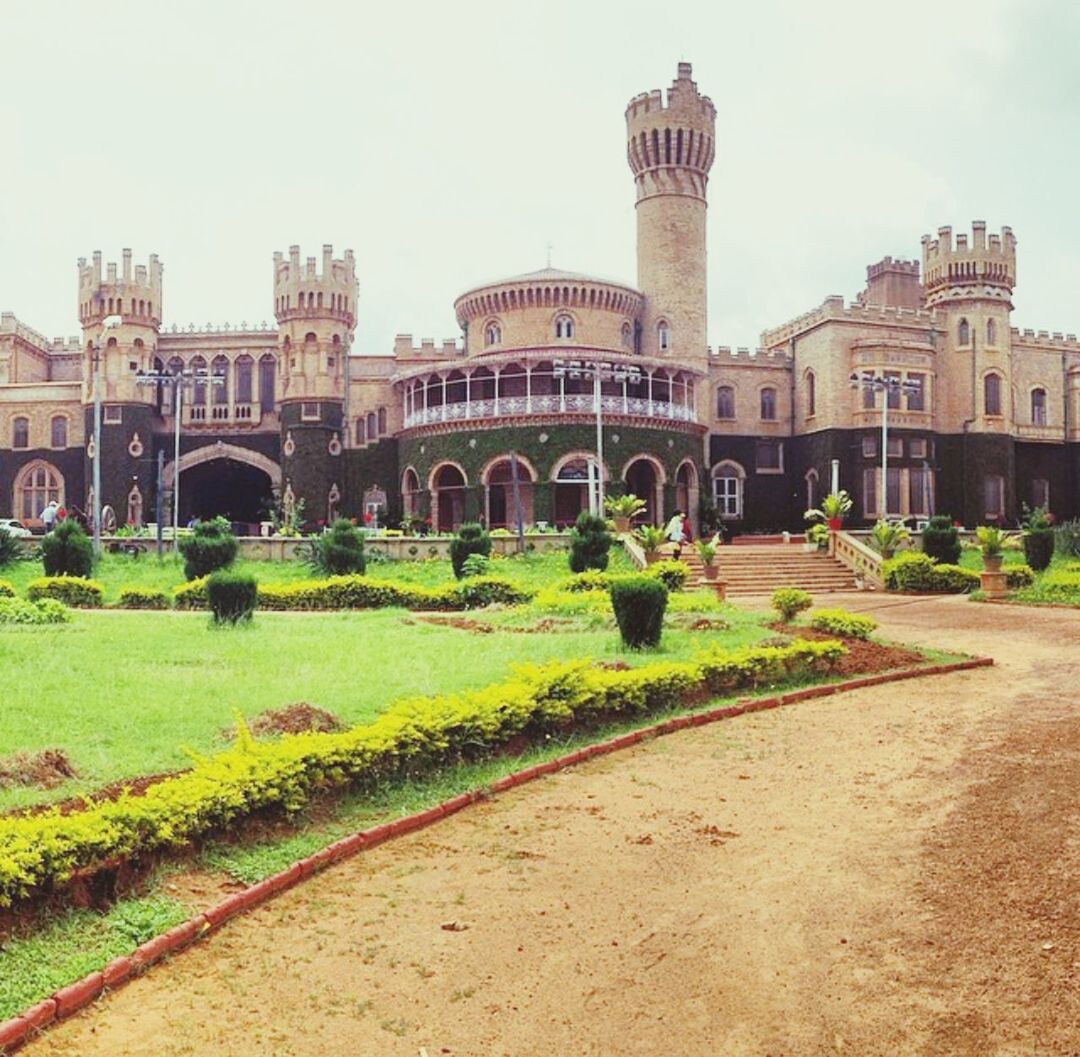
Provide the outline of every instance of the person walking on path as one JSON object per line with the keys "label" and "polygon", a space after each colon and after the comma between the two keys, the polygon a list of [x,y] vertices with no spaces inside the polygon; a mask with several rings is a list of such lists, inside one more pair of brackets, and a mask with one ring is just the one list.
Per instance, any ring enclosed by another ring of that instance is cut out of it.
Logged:
{"label": "person walking on path", "polygon": [[54,500],[49,502],[42,511],[40,517],[46,533],[51,532],[55,526],[57,518],[58,502]]}
{"label": "person walking on path", "polygon": [[684,515],[681,510],[676,510],[665,528],[665,537],[674,547],[673,558],[678,561],[681,556],[681,551],[684,540],[684,534],[683,523]]}

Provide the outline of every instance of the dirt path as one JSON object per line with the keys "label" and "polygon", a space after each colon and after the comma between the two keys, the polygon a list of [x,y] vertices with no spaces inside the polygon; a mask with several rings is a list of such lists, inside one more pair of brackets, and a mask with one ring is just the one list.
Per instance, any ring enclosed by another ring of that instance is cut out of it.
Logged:
{"label": "dirt path", "polygon": [[189,1054],[509,1057],[603,1055],[806,1057],[827,1054],[973,1057],[1080,1053],[1080,813],[1077,809],[1080,715],[1072,700],[1080,673],[1080,619],[1072,614],[978,606],[959,599],[916,601],[857,596],[845,601],[874,612],[893,638],[994,654],[998,668],[856,692],[675,735],[544,780],[351,861],[278,899],[44,1037],[27,1052],[38,1055]]}

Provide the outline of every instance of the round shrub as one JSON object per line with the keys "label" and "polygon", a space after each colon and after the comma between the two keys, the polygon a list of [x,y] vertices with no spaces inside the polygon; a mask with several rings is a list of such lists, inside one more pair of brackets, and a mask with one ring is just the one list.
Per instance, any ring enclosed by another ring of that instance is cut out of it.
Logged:
{"label": "round shrub", "polygon": [[0,568],[3,568],[15,562],[19,558],[21,549],[18,540],[5,528],[0,528]]}
{"label": "round shrub", "polygon": [[662,581],[669,591],[678,591],[683,588],[689,576],[690,569],[686,563],[680,560],[665,559],[655,562],[647,568],[647,574]]}
{"label": "round shrub", "polygon": [[878,626],[877,622],[870,617],[837,608],[815,610],[811,619],[812,628],[845,638],[867,639]]}
{"label": "round shrub", "polygon": [[0,598],[10,598],[15,597],[15,591],[9,582],[5,581],[0,581]]}
{"label": "round shrub", "polygon": [[120,590],[119,599],[119,607],[127,609],[156,610],[165,610],[170,608],[170,600],[164,591],[149,588],[135,587],[126,587]]}
{"label": "round shrub", "polygon": [[52,599],[68,606],[83,608],[96,608],[102,605],[104,590],[99,582],[79,577],[70,576],[40,577],[27,584],[27,598],[32,601],[38,601],[42,599]]}
{"label": "round shrub", "polygon": [[796,588],[779,588],[772,593],[771,600],[772,607],[778,612],[785,623],[791,622],[797,614],[811,607],[813,603],[812,596],[806,591]]}
{"label": "round shrub", "polygon": [[922,551],[934,561],[943,564],[955,565],[959,564],[961,549],[958,532],[950,517],[943,515],[934,515],[922,532]]}
{"label": "round shrub", "polygon": [[1053,556],[1055,545],[1055,537],[1053,528],[1048,527],[1032,529],[1024,532],[1023,537],[1023,548],[1026,561],[1033,571],[1040,572],[1049,567]]}
{"label": "round shrub", "polygon": [[231,531],[229,523],[223,518],[216,518],[210,521],[198,523],[193,529],[191,535],[182,538],[179,542],[179,549],[184,559],[184,572],[186,580],[192,580],[208,575],[217,570],[227,568],[235,560],[238,550],[238,544]]}
{"label": "round shrub", "polygon": [[464,566],[466,561],[470,555],[477,554],[489,557],[492,547],[491,538],[481,525],[477,523],[466,523],[461,525],[457,535],[449,544],[450,557],[455,577],[460,579],[465,575]]}
{"label": "round shrub", "polygon": [[658,646],[661,638],[664,613],[667,605],[668,591],[662,582],[654,577],[638,575],[614,578],[611,583],[610,590],[611,603],[624,645],[632,649]]}
{"label": "round shrub", "polygon": [[57,576],[90,577],[93,565],[93,544],[81,526],[71,518],[60,522],[54,530],[43,537],[41,543],[42,558],[45,575],[51,577]]}
{"label": "round shrub", "polygon": [[1004,567],[1007,587],[1012,590],[1022,589],[1032,586],[1035,581],[1035,574],[1032,568],[1026,564],[1016,564]]}
{"label": "round shrub", "polygon": [[234,625],[242,621],[251,621],[258,599],[257,580],[252,575],[220,570],[209,576],[206,585],[207,595],[214,623],[221,625]]}
{"label": "round shrub", "polygon": [[576,573],[582,573],[589,569],[603,571],[607,568],[612,537],[603,518],[584,511],[579,514],[571,533],[569,563],[571,570]]}
{"label": "round shrub", "polygon": [[363,533],[347,519],[336,519],[324,535],[313,540],[307,562],[316,571],[328,575],[364,574],[366,567],[366,562]]}
{"label": "round shrub", "polygon": [[883,563],[883,576],[886,589],[892,591],[927,593],[962,593],[979,588],[980,577],[977,572],[953,564],[936,564],[927,554],[909,551],[903,552]]}

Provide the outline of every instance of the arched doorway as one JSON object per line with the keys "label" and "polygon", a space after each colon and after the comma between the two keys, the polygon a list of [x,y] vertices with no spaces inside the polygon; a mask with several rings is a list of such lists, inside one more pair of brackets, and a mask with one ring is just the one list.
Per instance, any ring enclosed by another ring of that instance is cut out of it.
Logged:
{"label": "arched doorway", "polygon": [[403,512],[406,518],[414,518],[419,516],[421,504],[420,482],[415,470],[410,466],[404,470],[401,483],[403,506]]}
{"label": "arched doorway", "polygon": [[623,478],[627,492],[632,494],[645,501],[646,507],[639,519],[645,523],[655,525],[661,523],[664,515],[663,506],[663,492],[664,476],[662,466],[651,457],[639,455],[630,460],[624,469]]}
{"label": "arched doorway", "polygon": [[[517,516],[514,503],[513,470],[511,460],[506,456],[491,463],[484,473],[486,518],[488,527],[517,529]],[[521,506],[521,517],[524,525],[533,524],[533,495],[535,475],[530,465],[518,456],[517,463],[518,495]]]}
{"label": "arched doorway", "polygon": [[193,518],[206,519],[221,516],[232,522],[244,525],[248,534],[258,534],[258,522],[266,520],[274,505],[271,477],[267,472],[255,466],[226,457],[202,462],[181,471],[180,490],[180,523],[185,524]]}
{"label": "arched doorway", "polygon": [[572,525],[581,512],[589,509],[590,468],[594,481],[597,470],[597,462],[595,456],[582,454],[569,456],[556,467],[554,475],[555,487],[555,522],[557,526]]}
{"label": "arched doorway", "polygon": [[700,498],[697,469],[691,461],[687,460],[679,465],[676,475],[675,494],[676,506],[689,514],[693,526],[696,532],[700,532],[699,515]]}
{"label": "arched doorway", "polygon": [[464,520],[465,497],[467,481],[461,468],[451,463],[444,463],[434,469],[431,476],[432,518],[435,529],[440,532],[451,532],[456,530]]}

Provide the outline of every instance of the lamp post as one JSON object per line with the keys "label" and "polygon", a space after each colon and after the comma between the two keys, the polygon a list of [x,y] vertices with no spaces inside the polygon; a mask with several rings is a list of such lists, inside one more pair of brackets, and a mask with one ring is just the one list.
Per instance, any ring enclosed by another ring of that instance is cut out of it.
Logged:
{"label": "lamp post", "polygon": [[102,341],[105,332],[120,327],[123,318],[119,315],[108,315],[101,321],[102,332],[99,336],[94,348],[93,371],[93,435],[94,453],[92,471],[93,504],[92,508],[93,526],[93,548],[95,557],[99,557],[101,552],[101,439],[102,413],[101,371]]}
{"label": "lamp post", "polygon": [[554,360],[553,365],[553,376],[561,378],[591,378],[593,382],[593,400],[595,413],[597,458],[595,490],[590,475],[589,496],[590,513],[603,516],[603,484],[602,381],[611,380],[622,383],[639,384],[642,377],[640,368],[635,365],[604,361]]}
{"label": "lamp post", "polygon": [[888,516],[887,502],[888,436],[888,409],[890,396],[895,393],[898,399],[901,393],[910,396],[922,392],[921,382],[901,379],[898,375],[875,375],[872,371],[852,372],[849,378],[851,388],[873,393],[882,392],[881,459],[882,478],[880,507],[883,518]]}

